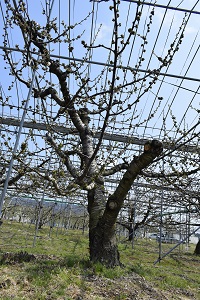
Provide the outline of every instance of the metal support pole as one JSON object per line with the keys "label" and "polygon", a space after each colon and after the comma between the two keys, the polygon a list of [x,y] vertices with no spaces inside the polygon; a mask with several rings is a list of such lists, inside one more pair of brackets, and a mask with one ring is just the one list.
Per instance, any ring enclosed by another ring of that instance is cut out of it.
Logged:
{"label": "metal support pole", "polygon": [[[49,183],[47,181],[45,184],[44,190],[42,196],[42,198],[39,204],[39,213],[38,218],[36,224],[35,233],[33,243],[33,247],[34,247],[36,243],[37,233],[38,235],[39,226],[42,214],[43,202],[44,204],[45,191]],[[49,160],[47,172],[48,172],[48,171],[50,167],[52,157],[52,153],[51,151],[51,155]]]}
{"label": "metal support pole", "polygon": [[0,203],[0,217],[1,219],[3,203],[6,193],[9,181],[10,176],[11,174],[14,161],[14,156],[17,150],[21,133],[23,126],[29,103],[30,98],[31,96],[33,85],[35,78],[36,73],[35,69],[32,73],[32,79],[31,83],[27,97],[26,103],[24,109],[20,123],[19,129],[17,135],[13,151],[7,174],[6,180],[5,181],[3,190],[1,194]]}
{"label": "metal support pole", "polygon": [[190,236],[200,229],[200,225],[199,227],[190,233],[189,236],[187,236],[172,248],[166,253],[162,256],[157,259],[154,263],[154,265],[161,261],[161,260],[169,254],[176,248],[181,244],[187,240]]}
{"label": "metal support pole", "polygon": [[38,234],[39,226],[42,214],[43,205],[44,201],[45,190],[47,186],[47,184],[46,182],[45,188],[43,193],[42,198],[39,204],[39,212],[37,220],[35,229],[35,233],[33,243],[33,247],[35,247],[37,235]]}
{"label": "metal support pole", "polygon": [[[162,188],[161,197],[161,202],[160,211],[161,209],[160,214],[160,229],[159,236],[160,234],[159,241],[159,256],[158,260],[160,261],[160,259],[162,255],[162,239],[163,227],[162,229],[163,225],[163,201],[164,195],[164,191]],[[163,173],[164,171],[164,159],[163,161]]]}
{"label": "metal support pole", "polygon": [[[7,176],[5,181],[3,190],[1,194],[0,203],[0,219],[1,219],[3,203],[4,201],[8,185],[10,176],[11,174],[14,161],[14,156],[17,150],[21,133],[23,126],[29,103],[29,102],[31,95],[34,81],[36,77],[36,70],[33,70],[32,73],[32,78],[31,83],[28,94],[21,121],[20,120],[19,130],[17,134],[17,136],[14,147],[11,160],[10,162],[8,171]],[[51,14],[54,2],[54,0],[53,0],[51,4],[51,7],[49,13],[49,19]],[[15,0],[13,0],[13,3],[16,10],[17,8],[17,4]],[[39,53],[38,55],[38,60],[39,58]],[[25,43],[26,41],[24,37]],[[24,36],[23,32],[22,33]]]}
{"label": "metal support pole", "polygon": [[135,234],[135,230],[134,227],[135,229],[135,225],[136,211],[136,201],[137,193],[133,203],[133,213],[132,228],[132,250],[134,247]]}

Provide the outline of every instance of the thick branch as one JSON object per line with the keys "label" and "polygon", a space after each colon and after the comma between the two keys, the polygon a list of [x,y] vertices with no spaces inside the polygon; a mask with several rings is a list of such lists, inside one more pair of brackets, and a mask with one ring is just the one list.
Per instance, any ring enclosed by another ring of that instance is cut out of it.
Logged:
{"label": "thick branch", "polygon": [[103,171],[102,176],[107,176],[112,175],[122,170],[127,170],[129,165],[127,164],[129,163],[123,163],[119,164],[109,169]]}
{"label": "thick branch", "polygon": [[66,105],[64,101],[60,99],[60,98],[57,92],[54,88],[50,87],[42,91],[35,90],[34,92],[34,96],[38,98],[38,97],[42,97],[40,98],[44,99],[47,97],[45,96],[51,95],[52,99],[53,99],[57,102],[56,103],[63,107]]}
{"label": "thick branch", "polygon": [[162,147],[162,143],[156,140],[152,140],[154,141],[145,144],[144,147],[144,153],[142,154],[138,157],[133,159],[124,175],[119,184],[115,192],[112,196],[112,198],[116,196],[118,197],[121,202],[126,196],[131,187],[131,186],[138,175],[140,174],[141,170],[145,168],[150,165],[157,156],[161,154],[163,149]]}
{"label": "thick branch", "polygon": [[[41,163],[41,164],[36,167],[32,168],[26,165],[20,168],[20,171],[18,170],[17,169],[18,173],[16,175],[11,178],[10,179],[8,183],[9,187],[10,186],[15,183],[19,181],[26,173],[35,172],[36,170],[41,168],[45,163],[49,161],[49,159],[46,160]],[[1,179],[0,182],[0,184],[4,184],[6,179]],[[23,161],[18,158],[18,160],[19,160],[22,165],[23,163]]]}
{"label": "thick branch", "polygon": [[103,222],[106,226],[110,227],[114,226],[119,212],[124,202],[124,200],[134,181],[140,173],[142,169],[146,168],[153,162],[155,158],[161,154],[163,149],[162,143],[156,140],[154,140],[145,144],[144,149],[144,153],[137,158],[133,159],[115,191],[108,199],[105,211],[101,221],[99,222]]}

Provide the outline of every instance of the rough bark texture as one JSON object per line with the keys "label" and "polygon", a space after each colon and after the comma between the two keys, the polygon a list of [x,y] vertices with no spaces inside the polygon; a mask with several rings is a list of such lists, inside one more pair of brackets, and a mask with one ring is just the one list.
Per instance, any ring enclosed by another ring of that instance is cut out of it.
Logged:
{"label": "rough bark texture", "polygon": [[117,247],[115,232],[115,226],[118,214],[122,207],[126,196],[132,185],[134,180],[140,173],[142,169],[150,165],[153,161],[162,151],[162,143],[154,140],[144,147],[144,153],[137,158],[132,161],[120,182],[115,192],[109,197],[104,208],[105,199],[104,201],[103,185],[98,187],[92,191],[88,192],[88,209],[90,217],[89,248],[90,246],[90,257],[91,261],[96,262],[100,262],[110,267],[116,266],[120,265],[120,261],[119,254]]}
{"label": "rough bark texture", "polygon": [[88,204],[89,222],[89,229],[92,230],[96,227],[100,218],[102,217],[105,207],[106,200],[104,194],[104,184],[103,182],[100,184],[96,184],[96,187],[90,191],[88,191]]}
{"label": "rough bark texture", "polygon": [[90,255],[90,260],[94,262],[100,262],[105,265],[109,267],[112,267],[120,265],[119,254],[117,246],[115,230],[115,226],[114,225],[111,227],[100,220],[97,226],[91,230],[90,231],[89,235]]}
{"label": "rough bark texture", "polygon": [[104,187],[102,183],[94,189],[88,192],[88,201],[89,223],[89,242],[90,256],[90,260],[94,262],[100,262],[110,267],[117,266],[115,265],[120,265],[119,257],[119,253],[117,247],[115,232],[115,224],[111,226],[103,222],[102,223],[102,218],[105,208],[106,204],[106,200],[104,194]]}
{"label": "rough bark texture", "polygon": [[196,255],[200,255],[200,238],[197,244],[194,252]]}

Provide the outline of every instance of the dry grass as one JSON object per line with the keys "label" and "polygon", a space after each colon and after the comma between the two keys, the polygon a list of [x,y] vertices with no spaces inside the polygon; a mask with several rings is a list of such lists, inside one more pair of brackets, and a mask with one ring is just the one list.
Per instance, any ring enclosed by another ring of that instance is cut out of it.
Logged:
{"label": "dry grass", "polygon": [[[181,299],[200,299],[200,277],[199,273],[200,263],[200,257],[193,255],[194,247],[190,247],[189,251],[186,251],[185,246],[178,249],[173,252],[162,261],[154,266],[154,262],[158,256],[158,246],[156,242],[148,240],[137,240],[133,250],[130,244],[126,241],[119,243],[119,247],[122,261],[126,267],[122,268],[108,269],[99,264],[90,264],[88,254],[88,237],[86,232],[83,236],[82,231],[67,231],[55,228],[49,237],[49,229],[45,228],[39,231],[36,241],[35,247],[33,247],[34,231],[34,227],[29,225],[9,222],[4,222],[0,229],[0,295],[2,300],[11,299],[19,300],[24,299],[77,299],[93,299],[97,300],[104,299]],[[173,245],[163,245],[163,252],[167,251]]]}

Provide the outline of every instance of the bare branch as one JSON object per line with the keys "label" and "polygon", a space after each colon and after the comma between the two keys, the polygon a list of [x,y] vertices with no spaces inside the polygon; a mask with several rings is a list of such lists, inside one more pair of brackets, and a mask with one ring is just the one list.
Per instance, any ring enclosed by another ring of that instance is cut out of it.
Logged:
{"label": "bare branch", "polygon": [[54,88],[50,87],[48,87],[48,88],[42,91],[38,90],[35,89],[34,91],[34,95],[36,98],[40,97],[45,100],[46,96],[51,95],[52,99],[54,99],[58,105],[59,104],[62,107],[66,106],[65,101],[61,100],[57,92]]}
{"label": "bare branch", "polygon": [[127,170],[129,165],[128,163],[123,163],[119,164],[109,169],[107,169],[102,172],[102,176],[107,176],[112,175],[122,170]]}
{"label": "bare branch", "polygon": [[178,171],[165,174],[164,172],[156,173],[152,173],[145,171],[142,170],[140,174],[146,177],[153,178],[164,178],[177,177],[175,178],[179,177],[183,177],[188,176],[194,174],[196,174],[199,170],[200,172],[200,167],[197,168],[189,171],[178,172],[180,171]]}
{"label": "bare branch", "polygon": [[67,156],[67,152],[62,151],[57,145],[53,139],[52,137],[47,134],[46,133],[46,138],[47,142],[51,144],[51,145],[54,149],[58,155],[63,161],[63,162],[67,168],[73,178],[78,178],[79,174],[78,170],[74,167],[70,160],[68,154]]}

